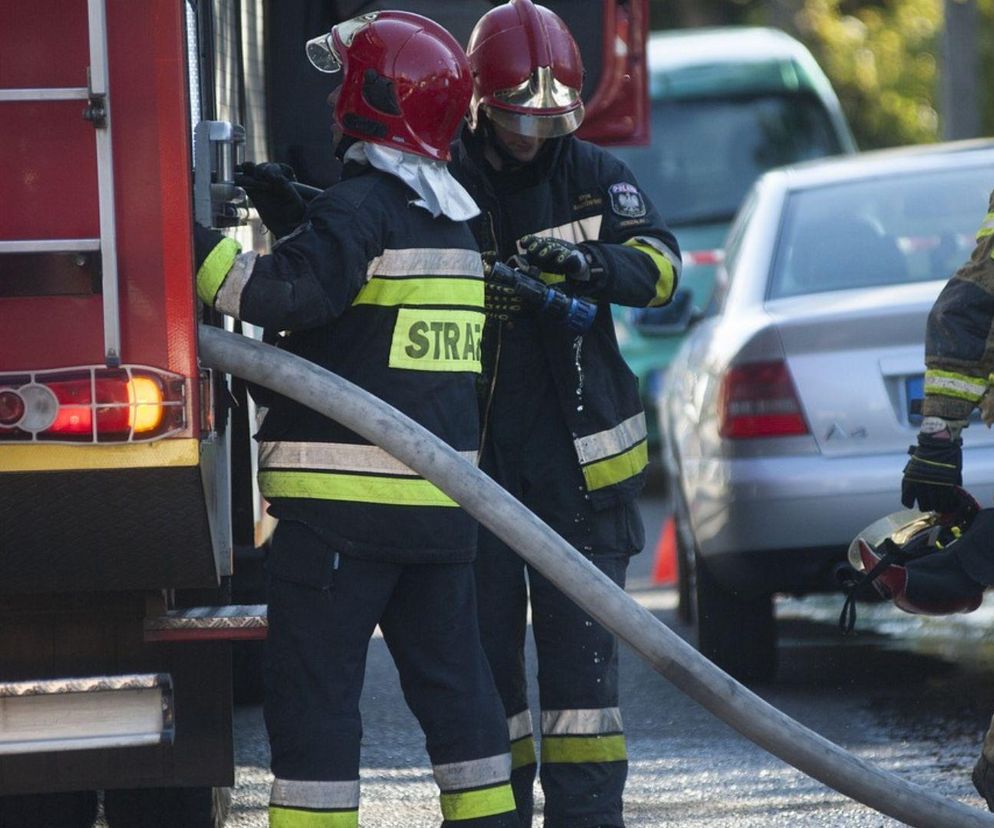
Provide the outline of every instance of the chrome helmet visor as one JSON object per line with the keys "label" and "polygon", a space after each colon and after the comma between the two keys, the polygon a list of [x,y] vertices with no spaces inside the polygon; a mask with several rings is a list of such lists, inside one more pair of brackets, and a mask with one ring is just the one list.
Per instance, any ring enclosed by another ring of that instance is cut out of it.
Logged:
{"label": "chrome helmet visor", "polygon": [[356,17],[338,24],[330,32],[308,40],[305,47],[307,56],[313,66],[323,73],[336,73],[342,69],[342,61],[335,44],[335,35],[342,46],[349,47],[352,43],[356,34],[377,18],[379,13],[373,12]]}
{"label": "chrome helmet visor", "polygon": [[560,114],[528,114],[502,109],[495,106],[482,105],[490,121],[514,134],[537,138],[553,138],[568,135],[576,131],[582,123],[584,112],[582,102],[577,108],[569,112]]}
{"label": "chrome helmet visor", "polygon": [[517,134],[539,138],[559,137],[574,132],[582,124],[584,109],[579,91],[557,80],[550,67],[541,66],[536,68],[530,77],[515,87],[495,92],[486,109],[488,116],[498,125]]}

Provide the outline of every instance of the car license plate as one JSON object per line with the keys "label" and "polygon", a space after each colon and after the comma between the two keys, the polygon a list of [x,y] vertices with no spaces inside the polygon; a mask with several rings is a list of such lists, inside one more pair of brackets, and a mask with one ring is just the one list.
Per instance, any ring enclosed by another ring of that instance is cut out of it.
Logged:
{"label": "car license plate", "polygon": [[[908,415],[910,423],[916,425],[920,424],[922,419],[920,411],[920,403],[924,398],[924,375],[911,377],[906,380],[906,395],[908,407]],[[917,400],[919,405],[914,405]]]}

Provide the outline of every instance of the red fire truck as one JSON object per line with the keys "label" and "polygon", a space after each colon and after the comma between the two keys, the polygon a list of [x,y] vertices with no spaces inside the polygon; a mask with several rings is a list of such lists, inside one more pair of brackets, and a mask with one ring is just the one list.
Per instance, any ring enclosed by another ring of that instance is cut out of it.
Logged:
{"label": "red fire truck", "polygon": [[[264,537],[259,499],[254,493],[251,439],[255,411],[239,380],[214,375],[197,364],[197,325],[224,323],[197,306],[193,288],[192,221],[232,228],[246,247],[265,248],[265,238],[229,183],[238,158],[289,161],[304,182],[326,187],[335,175],[327,137],[326,78],[310,71],[301,44],[345,17],[389,5],[432,15],[464,41],[472,24],[491,4],[469,0],[383,3],[238,0],[0,0],[0,509],[0,827],[80,828],[93,824],[100,801],[110,826],[220,826],[233,780],[232,641],[264,636],[264,607],[237,604],[248,575],[256,575]],[[587,133],[607,141],[644,140],[645,77],[640,73],[647,0],[564,0],[548,3],[592,42],[581,40],[591,71]]]}

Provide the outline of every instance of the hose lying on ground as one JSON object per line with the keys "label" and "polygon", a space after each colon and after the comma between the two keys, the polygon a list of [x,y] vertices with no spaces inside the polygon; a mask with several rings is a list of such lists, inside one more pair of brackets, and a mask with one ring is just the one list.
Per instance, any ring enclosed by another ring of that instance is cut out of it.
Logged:
{"label": "hose lying on ground", "polygon": [[510,546],[596,620],[623,640],[680,690],[761,747],[810,776],[890,817],[921,828],[994,828],[994,816],[933,793],[857,757],[779,711],[712,664],[621,589],[511,495],[435,436],[389,405],[333,373],[293,355],[246,337],[200,326],[200,356],[205,365],[264,386],[328,416],[375,443],[441,489]]}

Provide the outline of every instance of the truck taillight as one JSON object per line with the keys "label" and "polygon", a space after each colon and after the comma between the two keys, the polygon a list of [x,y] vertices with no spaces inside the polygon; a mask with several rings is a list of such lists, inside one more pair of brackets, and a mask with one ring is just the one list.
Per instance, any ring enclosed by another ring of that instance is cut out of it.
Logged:
{"label": "truck taillight", "polygon": [[118,369],[92,367],[16,375],[0,375],[0,441],[87,442],[135,442],[162,438],[185,428],[185,380],[181,376],[144,367],[126,366]]}
{"label": "truck taillight", "polygon": [[784,361],[745,364],[731,367],[722,379],[718,396],[719,432],[724,439],[735,439],[803,435],[809,432],[794,385]]}

